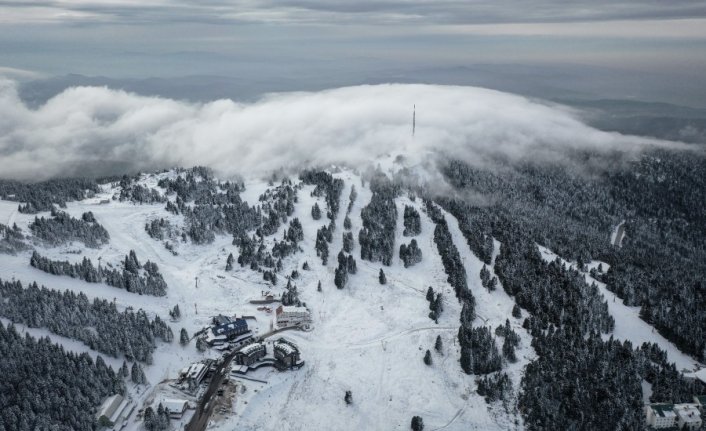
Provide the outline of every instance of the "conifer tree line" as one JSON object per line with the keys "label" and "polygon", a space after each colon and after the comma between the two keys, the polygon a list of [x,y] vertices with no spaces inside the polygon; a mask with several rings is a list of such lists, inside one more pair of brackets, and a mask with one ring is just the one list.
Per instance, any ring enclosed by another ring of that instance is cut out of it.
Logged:
{"label": "conifer tree line", "polygon": [[51,211],[55,205],[66,209],[66,202],[81,200],[92,196],[100,191],[98,184],[95,180],[83,178],[64,178],[50,180],[32,184],[9,180],[0,180],[0,199],[20,202],[18,209],[20,213],[31,214],[46,211]]}
{"label": "conifer tree line", "polygon": [[403,217],[403,223],[404,227],[403,234],[405,236],[415,236],[421,234],[421,219],[418,211],[413,207],[409,205],[405,205]]}
{"label": "conifer tree line", "polygon": [[106,397],[116,393],[125,394],[125,387],[122,377],[106,364],[99,355],[94,361],[88,353],[75,354],[52,342],[48,337],[36,338],[29,335],[21,336],[13,325],[5,326],[0,322],[0,396],[0,430],[16,430],[20,431],[41,430],[72,431],[91,431],[96,429],[95,410]]}
{"label": "conifer tree line", "polygon": [[[167,197],[176,195],[176,199],[167,201],[166,210],[171,213],[184,215],[185,227],[181,237],[185,241],[189,240],[196,244],[208,244],[214,242],[216,234],[229,234],[239,238],[249,231],[260,227],[264,215],[260,208],[252,207],[242,200],[240,194],[244,189],[244,184],[235,182],[217,182],[209,168],[196,167],[188,170],[177,170],[178,175],[174,178],[161,178],[157,184],[164,189]],[[278,220],[277,216],[272,216],[270,223]],[[194,202],[188,206],[186,202]]]}
{"label": "conifer tree line", "polygon": [[285,287],[285,291],[282,295],[281,300],[282,305],[289,306],[301,306],[302,302],[299,300],[297,287],[289,278],[287,284]]}
{"label": "conifer tree line", "polygon": [[66,291],[51,290],[32,282],[25,289],[20,281],[0,281],[0,314],[12,321],[36,328],[46,328],[55,334],[81,341],[93,349],[114,357],[124,354],[128,359],[151,363],[157,338],[170,343],[174,337],[171,328],[157,315],[152,321],[143,310],[134,311],[130,309],[120,312],[113,302],[97,298],[91,302],[85,294]]}
{"label": "conifer tree line", "polygon": [[418,246],[416,239],[412,239],[409,245],[405,244],[404,243],[400,245],[399,254],[405,268],[410,267],[422,261],[422,250]]}
{"label": "conifer tree line", "polygon": [[[706,158],[673,151],[651,150],[615,169],[602,169],[592,175],[585,175],[562,166],[539,166],[529,163],[504,166],[502,170],[492,171],[470,166],[456,160],[443,166],[444,174],[451,185],[478,195],[493,196],[493,205],[476,205],[456,199],[443,198],[438,201],[459,219],[459,224],[474,252],[489,264],[490,253],[479,250],[491,235],[505,243],[505,231],[519,230],[533,241],[578,264],[599,260],[609,264],[606,274],[595,274],[628,305],[641,307],[641,317],[682,350],[702,361],[706,360],[706,298],[702,281],[706,268],[706,251],[702,246],[706,230]],[[624,219],[626,235],[621,247],[609,243],[611,231]],[[589,158],[601,155],[585,154]]]}
{"label": "conifer tree line", "polygon": [[143,422],[144,426],[147,431],[163,431],[169,429],[170,421],[170,416],[169,409],[165,408],[160,402],[156,411],[150,406],[146,407],[143,417]]}
{"label": "conifer tree line", "polygon": [[304,239],[303,227],[299,219],[295,217],[291,220],[288,228],[284,230],[282,241],[275,240],[275,242],[272,248],[272,253],[273,257],[281,259],[293,254],[300,250],[298,243]]}
{"label": "conifer tree line", "polygon": [[344,187],[344,181],[339,178],[335,178],[329,173],[324,171],[308,170],[300,174],[300,178],[305,184],[316,185],[311,195],[319,197],[324,196],[327,206],[327,217],[332,220],[335,219],[339,211],[341,194]]}
{"label": "conifer tree line", "polygon": [[21,229],[15,224],[11,227],[5,225],[0,222],[0,254],[14,254],[27,249],[30,247],[25,241],[26,238]]}
{"label": "conifer tree line", "polygon": [[139,175],[132,177],[125,175],[121,179],[118,184],[121,188],[118,199],[121,201],[128,201],[140,204],[146,204],[163,203],[167,201],[167,198],[154,189],[146,187],[135,182],[135,181],[139,179]]}
{"label": "conifer tree line", "polygon": [[475,318],[475,299],[468,287],[466,273],[459,252],[454,243],[445,218],[439,208],[431,201],[427,199],[426,204],[427,213],[431,219],[435,223],[434,240],[447,276],[447,280],[454,289],[457,298],[467,306],[470,314]]}
{"label": "conifer tree line", "polygon": [[386,175],[379,171],[375,171],[370,174],[369,182],[372,195],[370,203],[361,210],[363,227],[360,231],[358,240],[361,251],[361,259],[373,262],[380,262],[387,267],[391,264],[394,253],[395,234],[397,215],[397,210],[394,199],[399,194],[400,186],[392,182]]}
{"label": "conifer tree line", "polygon": [[347,283],[349,274],[355,274],[357,271],[357,265],[355,259],[351,254],[347,254],[342,250],[338,253],[337,259],[338,265],[335,271],[334,283],[338,289],[343,289]]}
{"label": "conifer tree line", "polygon": [[430,311],[429,314],[429,318],[437,323],[440,316],[443,310],[443,301],[441,292],[435,294],[433,288],[429,285],[426,295],[426,299],[429,303],[429,307]]}
{"label": "conifer tree line", "polygon": [[98,283],[103,282],[111,286],[127,290],[129,292],[159,296],[166,295],[167,285],[159,271],[158,265],[148,260],[141,266],[133,249],[131,250],[122,263],[122,269],[103,267],[100,263],[97,267],[86,257],[79,263],[73,264],[67,261],[52,260],[42,256],[35,250],[30,259],[30,265],[45,272],[55,275],[64,275],[83,280],[90,283]]}
{"label": "conifer tree line", "polygon": [[269,188],[259,197],[260,207],[262,214],[262,224],[256,231],[257,235],[262,236],[270,236],[277,232],[281,224],[286,223],[288,217],[292,215],[294,211],[294,204],[298,201],[297,192],[300,186],[292,184],[291,180],[284,178],[279,186]]}
{"label": "conifer tree line", "polygon": [[96,248],[108,243],[110,238],[106,229],[98,223],[93,215],[90,211],[83,214],[80,220],[69,215],[65,212],[52,208],[51,213],[51,218],[40,217],[36,217],[29,227],[35,237],[40,239],[49,245],[55,246],[64,244],[73,241],[78,241],[84,243],[87,247]]}
{"label": "conifer tree line", "polygon": [[145,230],[150,237],[157,240],[163,240],[172,238],[177,236],[177,229],[173,227],[169,220],[164,218],[160,218],[151,220],[145,224]]}

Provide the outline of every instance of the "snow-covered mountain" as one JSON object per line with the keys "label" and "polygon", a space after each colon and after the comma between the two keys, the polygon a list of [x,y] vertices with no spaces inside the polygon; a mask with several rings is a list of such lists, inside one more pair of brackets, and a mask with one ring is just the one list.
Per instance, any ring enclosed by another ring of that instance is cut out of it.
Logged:
{"label": "snow-covered mountain", "polygon": [[[144,409],[175,399],[186,399],[194,407],[168,425],[172,429],[199,429],[192,418],[202,416],[199,399],[219,404],[205,406],[208,430],[409,429],[413,416],[422,418],[425,430],[545,429],[537,403],[554,390],[535,384],[546,351],[552,337],[576,323],[590,344],[594,328],[603,331],[600,352],[623,348],[619,342],[652,343],[667,354],[663,363],[656,359],[653,371],[641,368],[642,350],[627,347],[629,359],[613,363],[608,369],[638,369],[643,377],[615,377],[638,383],[621,389],[638,402],[614,399],[610,408],[622,407],[617,423],[629,424],[641,417],[640,400],[650,398],[656,372],[673,394],[702,390],[698,385],[684,389],[678,374],[671,374],[668,363],[689,374],[702,360],[640,318],[639,309],[607,289],[609,263],[562,255],[561,241],[534,242],[526,260],[518,259],[494,232],[501,227],[485,230],[458,206],[459,198],[428,199],[424,190],[399,181],[402,166],[390,159],[376,171],[362,172],[336,167],[298,177],[225,181],[214,178],[205,170],[172,170],[99,183],[98,188],[52,212],[19,206],[13,194],[0,201],[0,222],[7,227],[4,240],[9,253],[0,255],[0,279],[19,281],[25,290],[33,282],[51,289],[85,295],[88,301],[104,300],[119,313],[143,310],[152,322],[154,350],[139,361],[138,343],[109,352],[84,331],[101,338],[100,327],[61,330],[74,324],[25,318],[9,309],[28,300],[7,286],[0,293],[2,323],[35,337],[48,337],[68,351],[99,357],[116,371],[135,362],[145,371],[146,383],[136,383],[126,376],[124,394],[136,407],[120,418],[131,431],[147,426]],[[255,336],[285,337],[297,345],[305,366],[284,372],[268,366],[240,375],[224,371],[234,387],[226,402],[208,394],[209,377],[196,392],[178,388],[180,370],[196,362],[233,356],[216,348],[196,349],[198,337],[217,315],[244,317]],[[288,304],[304,306],[311,315],[311,331],[293,329],[274,334],[276,312],[250,302],[267,291]],[[565,293],[555,294],[553,282],[528,281],[526,287],[518,286],[519,272],[532,266],[565,284]],[[405,261],[399,249],[414,240],[422,256]],[[564,395],[583,399],[581,382]],[[600,365],[582,364],[579,356],[576,369],[602,369]],[[548,406],[563,418],[572,416],[559,406]],[[183,328],[191,339],[185,346],[178,341]],[[544,307],[548,295],[565,302]],[[605,229],[605,246],[610,247],[611,229]],[[159,320],[168,325],[172,336],[162,331]],[[557,355],[564,348],[557,337]],[[108,233],[103,242],[99,226]],[[159,277],[167,284],[160,292]],[[614,376],[600,381],[608,386]],[[352,403],[343,399],[350,390]]]}

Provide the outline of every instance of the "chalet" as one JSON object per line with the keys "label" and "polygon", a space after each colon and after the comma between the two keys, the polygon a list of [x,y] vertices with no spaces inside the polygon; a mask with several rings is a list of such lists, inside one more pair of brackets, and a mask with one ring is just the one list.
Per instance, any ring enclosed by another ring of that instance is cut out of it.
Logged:
{"label": "chalet", "polygon": [[279,306],[276,310],[275,322],[277,326],[281,328],[288,327],[300,327],[306,329],[310,327],[311,323],[311,316],[309,311],[306,307],[290,306]]}
{"label": "chalet", "polygon": [[263,358],[266,354],[267,350],[264,343],[254,343],[245,347],[238,352],[236,354],[234,358],[236,364],[249,366]]}
{"label": "chalet", "polygon": [[299,368],[303,365],[303,361],[301,361],[299,349],[294,343],[284,338],[280,338],[273,343],[274,355],[278,368],[283,369]]}
{"label": "chalet", "polygon": [[674,404],[652,404],[645,407],[646,413],[646,420],[648,425],[656,429],[671,428],[675,426],[677,417],[674,411]]}
{"label": "chalet", "polygon": [[189,408],[189,404],[186,400],[178,399],[165,399],[162,403],[163,407],[169,410],[170,418],[175,419],[180,419],[183,415],[185,411]]}

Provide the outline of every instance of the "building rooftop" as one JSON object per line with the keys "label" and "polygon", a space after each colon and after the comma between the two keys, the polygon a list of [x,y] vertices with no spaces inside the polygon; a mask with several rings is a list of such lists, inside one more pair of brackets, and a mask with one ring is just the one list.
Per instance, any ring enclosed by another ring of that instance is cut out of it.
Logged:
{"label": "building rooftop", "polygon": [[182,412],[188,405],[188,401],[181,399],[164,399],[162,402],[163,407],[167,408],[172,412]]}
{"label": "building rooftop", "polygon": [[685,403],[683,404],[677,404],[673,407],[675,411],[682,421],[687,422],[701,422],[700,413],[697,404],[693,403]]}
{"label": "building rooftop", "polygon": [[289,344],[284,342],[278,341],[279,342],[275,342],[274,346],[275,348],[280,350],[287,354],[291,354],[297,352],[296,348]]}
{"label": "building rooftop", "polygon": [[228,333],[243,329],[247,330],[248,326],[246,320],[238,318],[228,323],[216,326],[212,328],[213,334],[217,336],[220,335],[228,334]]}
{"label": "building rooftop", "polygon": [[677,415],[674,411],[674,404],[651,404],[650,407],[655,413],[658,417],[674,417]]}
{"label": "building rooftop", "polygon": [[103,402],[96,415],[97,418],[100,418],[101,416],[105,416],[110,419],[123,401],[123,396],[119,394],[116,394],[109,397]]}
{"label": "building rooftop", "polygon": [[206,365],[202,363],[193,363],[189,368],[187,373],[187,377],[190,378],[196,378],[198,375],[200,373],[205,369]]}
{"label": "building rooftop", "polygon": [[262,343],[254,343],[244,347],[240,352],[244,354],[249,354],[264,347]]}

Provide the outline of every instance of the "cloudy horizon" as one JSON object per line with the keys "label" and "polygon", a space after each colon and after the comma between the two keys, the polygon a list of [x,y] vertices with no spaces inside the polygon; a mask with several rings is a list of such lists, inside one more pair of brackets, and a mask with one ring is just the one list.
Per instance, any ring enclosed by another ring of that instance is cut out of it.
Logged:
{"label": "cloudy horizon", "polygon": [[[577,88],[578,95],[667,102],[706,108],[704,90],[698,84],[706,71],[706,4],[680,0],[673,2],[583,1],[561,2],[546,0],[492,2],[487,0],[433,2],[425,0],[372,0],[354,3],[312,0],[289,0],[281,2],[218,1],[46,0],[31,1],[0,1],[0,75],[24,81],[74,74],[122,79],[175,78],[192,76],[225,77],[242,80],[245,97],[272,91],[313,90],[350,85],[399,81],[482,86],[548,98],[569,95]],[[545,83],[532,80],[551,74],[551,83],[560,90],[543,94]],[[475,68],[491,65],[499,78],[490,80]],[[515,89],[518,81],[528,81],[526,88]],[[517,75],[530,67],[534,71]]]}

